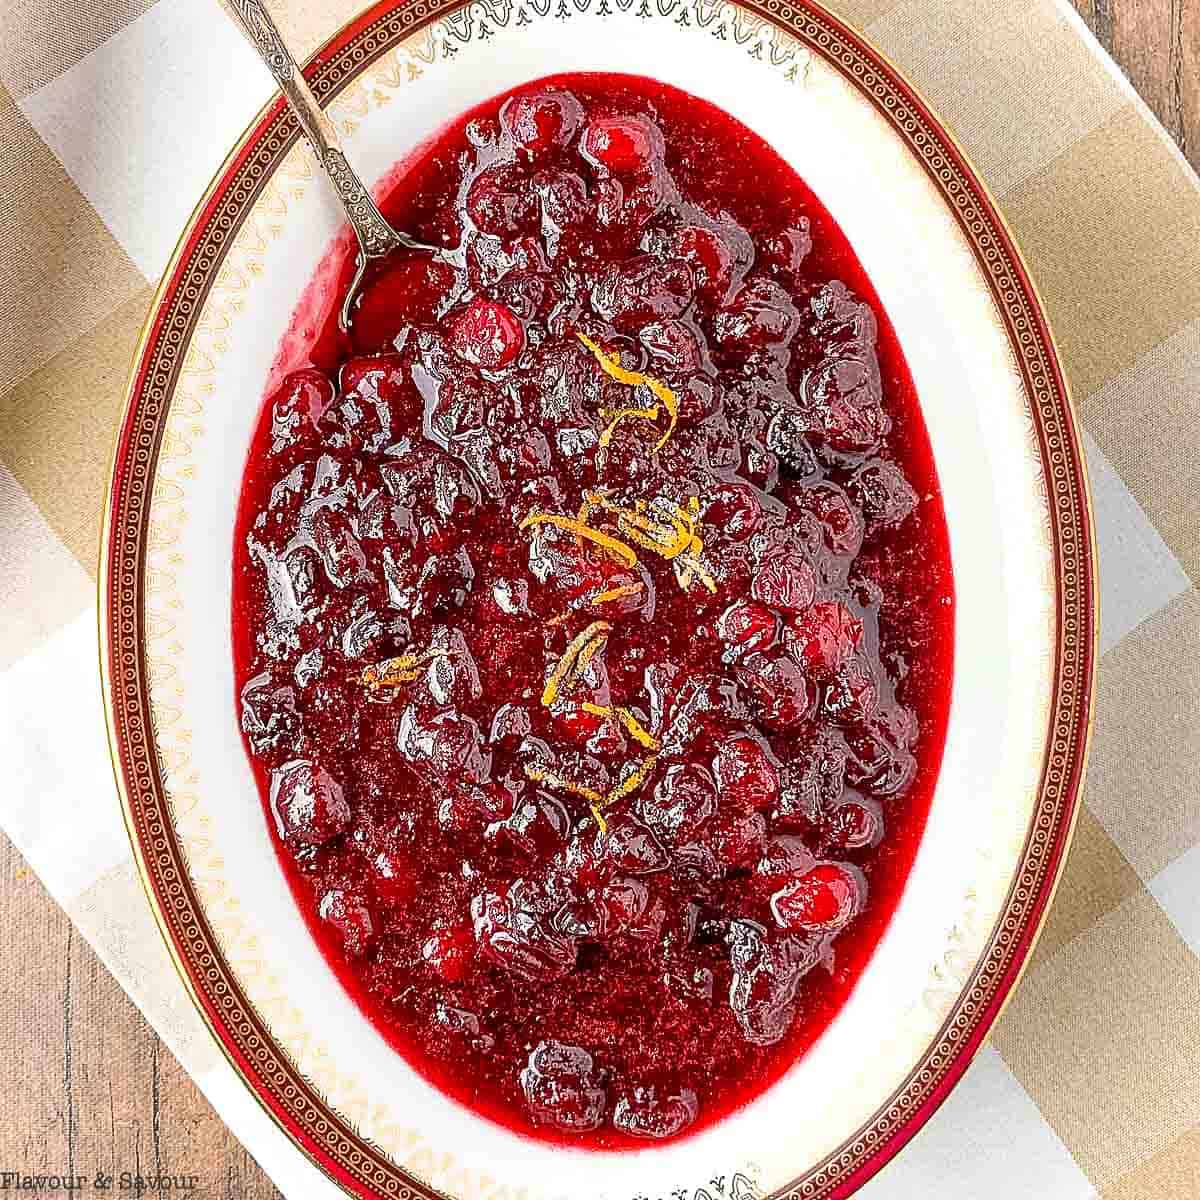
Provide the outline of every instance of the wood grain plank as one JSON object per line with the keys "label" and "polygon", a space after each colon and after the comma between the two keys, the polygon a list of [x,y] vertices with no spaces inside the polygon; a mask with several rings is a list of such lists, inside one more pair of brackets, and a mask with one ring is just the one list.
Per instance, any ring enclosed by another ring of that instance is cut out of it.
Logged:
{"label": "wood grain plank", "polygon": [[1112,0],[1113,54],[1135,87],[1171,135],[1177,139],[1182,135],[1182,90],[1179,72],[1180,0]]}
{"label": "wood grain plank", "polygon": [[1112,37],[1113,33],[1112,16],[1112,5],[1115,0],[1072,0],[1073,5],[1089,26],[1107,52],[1112,53]]}
{"label": "wood grain plank", "polygon": [[1071,0],[1074,6],[1195,168],[1200,171],[1200,0]]}
{"label": "wood grain plank", "polygon": [[4,1120],[0,1121],[0,1163],[34,1172],[56,1172],[68,1167],[71,1114],[67,1084],[72,1070],[63,1028],[67,1011],[70,923],[45,893],[6,839],[0,838],[0,927],[8,932],[0,940],[0,1094],[4,1097]]}
{"label": "wood grain plank", "polygon": [[1182,127],[1178,138],[1181,148],[1193,166],[1200,170],[1200,0],[1176,0],[1179,13],[1178,35],[1178,82],[1182,94],[1181,105]]}
{"label": "wood grain plank", "polygon": [[149,1063],[157,1041],[143,1020],[129,1018],[127,1001],[81,936],[72,934],[67,962],[69,1007],[64,1032],[71,1069],[67,1085],[67,1100],[72,1116],[70,1151],[72,1163],[89,1174],[99,1171],[115,1175],[127,1170],[143,1175],[152,1167]]}
{"label": "wood grain plank", "polygon": [[170,1053],[155,1039],[159,1048],[154,1060],[153,1145],[159,1170],[171,1174],[202,1174],[211,1195],[236,1200],[272,1200],[280,1195],[258,1166],[198,1092],[190,1078]]}
{"label": "wood grain plank", "polygon": [[49,897],[8,840],[0,834],[0,927],[15,933],[0,940],[0,1088],[5,1110],[0,1125],[0,1166],[30,1173],[82,1173],[199,1174],[199,1195],[240,1200],[277,1200],[279,1193],[217,1115],[58,906]]}

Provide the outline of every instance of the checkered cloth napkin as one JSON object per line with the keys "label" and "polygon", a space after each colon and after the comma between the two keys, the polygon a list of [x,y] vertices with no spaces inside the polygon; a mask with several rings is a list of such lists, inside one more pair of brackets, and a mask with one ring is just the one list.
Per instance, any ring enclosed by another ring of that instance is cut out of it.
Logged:
{"label": "checkered cloth napkin", "polygon": [[[1025,980],[965,1080],[908,1150],[861,1193],[868,1200],[946,1197],[950,1200],[1193,1200],[1200,1195],[1200,669],[1200,183],[1066,3],[1043,0],[842,0],[835,4],[904,70],[945,119],[996,195],[1036,274],[1082,417],[1098,525],[1103,620],[1095,734],[1084,809],[1064,881]],[[234,1077],[185,999],[143,899],[113,792],[96,672],[94,580],[101,495],[130,357],[154,287],[193,202],[269,91],[269,80],[213,0],[0,0],[0,763],[0,823],[221,1113],[287,1195],[311,1200],[336,1191],[277,1131]],[[272,0],[290,43],[304,54],[353,13],[358,0]]]}

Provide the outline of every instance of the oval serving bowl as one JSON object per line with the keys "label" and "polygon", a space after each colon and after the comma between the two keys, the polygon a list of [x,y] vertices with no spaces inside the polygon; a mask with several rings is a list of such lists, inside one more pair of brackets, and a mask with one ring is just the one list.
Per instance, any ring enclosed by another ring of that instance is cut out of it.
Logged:
{"label": "oval serving bowl", "polygon": [[850,238],[894,324],[916,382],[943,487],[957,592],[955,678],[945,756],[925,836],[897,913],[848,1003],[813,1049],[772,1088],[724,1121],[676,1144],[614,1155],[567,1150],[525,1140],[465,1110],[423,1081],[382,1039],[343,991],[309,935],[275,858],[237,725],[229,631],[232,537],[241,473],[265,380],[295,303],[339,224],[337,209],[291,116],[276,99],[251,126],[200,204],[162,281],[138,351],[115,459],[102,551],[101,642],[110,733],[128,826],[148,893],[176,964],[215,1038],[266,1109],[319,1166],[355,1195],[624,1199],[656,1195],[847,1197],[914,1135],[960,1077],[1020,976],[1055,888],[1078,807],[1092,692],[1095,563],[1082,454],[1060,367],[1034,289],[995,207],[949,135],[901,76],[855,34],[809,0],[756,6],[709,0],[423,0],[382,4],[356,19],[320,52],[306,72],[366,178],[373,180],[457,113],[517,83],[556,71],[603,70],[652,75],[715,103],[756,130],[804,176]]}

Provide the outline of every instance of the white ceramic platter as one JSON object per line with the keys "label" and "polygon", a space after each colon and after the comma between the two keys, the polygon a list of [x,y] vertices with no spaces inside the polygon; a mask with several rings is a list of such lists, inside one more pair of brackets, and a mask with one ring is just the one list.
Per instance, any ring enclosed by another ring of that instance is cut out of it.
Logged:
{"label": "white ceramic platter", "polygon": [[650,74],[718,105],[762,135],[806,180],[846,232],[892,320],[916,382],[943,487],[957,594],[955,678],[945,758],[924,840],[895,918],[847,1005],[813,1049],[776,1085],[736,1115],[678,1144],[619,1154],[561,1150],[523,1139],[467,1111],[424,1082],[383,1040],[344,992],[309,935],[276,861],[237,727],[229,628],[233,528],[241,473],[265,379],[296,300],[339,226],[339,211],[289,118],[272,106],[242,141],[187,229],[146,328],[114,473],[102,590],[109,713],[131,831],[167,940],[216,1035],[280,1123],[347,1187],[366,1195],[402,1195],[405,1185],[449,1195],[624,1200],[734,1188],[844,1196],[912,1134],[964,1068],[1028,954],[1069,837],[1087,731],[1093,618],[1091,534],[1074,423],[1036,299],[993,208],[944,131],[874,52],[812,5],[783,6],[772,15],[707,0],[505,0],[496,4],[383,6],[359,19],[324,51],[311,75],[364,178],[374,179],[459,112],[524,80],[573,69]]}

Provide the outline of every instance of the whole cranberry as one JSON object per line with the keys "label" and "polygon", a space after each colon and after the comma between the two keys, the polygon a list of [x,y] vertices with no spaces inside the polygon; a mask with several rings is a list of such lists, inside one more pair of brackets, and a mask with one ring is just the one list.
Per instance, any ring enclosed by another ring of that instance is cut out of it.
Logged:
{"label": "whole cranberry", "polygon": [[484,426],[488,412],[500,402],[494,384],[471,374],[446,378],[424,414],[426,436],[445,449],[449,449],[452,442]]}
{"label": "whole cranberry", "polygon": [[695,425],[713,416],[720,411],[722,404],[722,395],[721,390],[714,377],[704,372],[697,372],[688,376],[676,390],[679,410],[678,419],[682,425]]}
{"label": "whole cranberry", "polygon": [[824,814],[834,806],[843,794],[852,757],[843,734],[831,725],[821,725],[797,748],[798,753],[786,763],[782,772],[780,800],[770,815],[776,827],[810,831],[822,823]]}
{"label": "whole cranberry", "polygon": [[354,583],[368,582],[373,578],[363,546],[354,532],[350,519],[346,513],[332,507],[320,507],[312,514],[310,525],[313,542],[329,580],[335,587],[342,589]]}
{"label": "whole cranberry", "polygon": [[409,370],[402,356],[394,353],[356,356],[347,360],[340,368],[338,382],[343,395],[353,392],[362,395],[376,396],[395,410],[402,420],[412,419],[419,411],[420,398],[413,384]]}
{"label": "whole cranberry", "polygon": [[828,862],[817,864],[775,892],[771,898],[772,913],[780,927],[791,932],[808,931],[827,933],[841,930],[861,911],[866,895],[866,882],[861,872],[850,864]]}
{"label": "whole cranberry", "polygon": [[872,715],[878,706],[879,688],[874,669],[866,658],[857,655],[852,657],[836,671],[826,689],[823,704],[825,711],[839,721],[851,723],[862,723]]}
{"label": "whole cranberry", "polygon": [[584,110],[578,99],[568,91],[556,88],[542,88],[510,97],[502,106],[499,114],[501,125],[517,147],[532,159],[536,159],[570,143],[584,122]]}
{"label": "whole cranberry", "polygon": [[519,319],[526,322],[538,321],[544,323],[562,296],[560,284],[545,274],[521,270],[512,270],[491,287],[491,293],[496,300],[512,310]]}
{"label": "whole cranberry", "polygon": [[874,449],[891,428],[891,422],[882,409],[882,387],[878,364],[872,352],[869,356],[853,354],[829,358],[806,375],[803,388],[804,397],[827,444],[837,451],[863,454]]}
{"label": "whole cranberry", "polygon": [[771,936],[759,926],[749,921],[731,921],[727,937],[733,974],[729,994],[729,1003],[744,1038],[754,1045],[771,1045],[782,1039],[792,1024],[800,982],[820,959],[820,941],[810,936]]}
{"label": "whole cranberry", "polygon": [[665,869],[669,862],[669,857],[662,844],[648,825],[629,812],[609,817],[607,832],[600,836],[601,850],[605,860],[616,870],[628,875],[640,876],[655,873]]}
{"label": "whole cranberry", "polygon": [[812,566],[797,550],[782,547],[773,551],[759,562],[752,581],[751,594],[757,601],[785,614],[802,612],[812,604],[816,590],[816,576]]}
{"label": "whole cranberry", "polygon": [[917,758],[902,744],[898,744],[880,729],[880,718],[902,706],[888,705],[878,709],[863,721],[850,721],[846,733],[846,739],[851,755],[847,762],[846,777],[848,782],[878,797],[896,797],[904,794],[913,781],[917,770]]}
{"label": "whole cranberry", "polygon": [[800,836],[786,834],[776,834],[767,840],[755,869],[755,882],[758,889],[768,894],[778,890],[791,880],[802,875],[815,865],[815,857]]}
{"label": "whole cranberry", "polygon": [[635,115],[610,118],[594,118],[588,122],[583,135],[582,150],[584,157],[593,164],[619,176],[626,176],[648,171],[662,163],[665,149],[662,133],[655,124],[645,117]]}
{"label": "whole cranberry", "polygon": [[778,619],[772,611],[762,604],[751,601],[743,601],[731,606],[723,612],[716,622],[716,632],[727,648],[723,657],[728,661],[734,661],[745,653],[766,648],[774,642],[779,624]]}
{"label": "whole cranberry", "polygon": [[407,326],[431,326],[436,323],[456,284],[456,274],[452,266],[427,256],[398,257],[364,288],[357,302],[350,334],[357,351],[368,353],[391,348],[395,337]]}
{"label": "whole cranberry", "polygon": [[297,759],[283,764],[271,773],[270,804],[280,836],[291,844],[303,846],[320,846],[348,828],[351,814],[341,786],[324,768],[306,759]]}
{"label": "whole cranberry", "polygon": [[[603,887],[618,868],[607,856],[606,836],[590,826],[584,826],[571,840],[555,861],[562,864],[563,877],[568,881],[570,890],[580,894],[593,892]],[[613,831],[617,822],[625,820],[625,814],[614,813],[609,819],[609,833]],[[639,874],[637,870],[627,870],[625,874]]]}
{"label": "whole cranberry", "polygon": [[466,925],[443,926],[434,929],[422,945],[420,957],[444,980],[451,983],[461,982],[468,975],[474,956],[474,941],[471,927]]}
{"label": "whole cranberry", "polygon": [[714,491],[704,514],[705,523],[719,529],[725,538],[735,541],[746,541],[760,526],[763,516],[758,491],[749,485],[733,482],[720,484]]}
{"label": "whole cranberry", "polygon": [[800,216],[795,225],[787,228],[767,239],[765,246],[765,261],[787,279],[795,281],[813,246],[810,218]]}
{"label": "whole cranberry", "polygon": [[267,669],[248,680],[241,690],[241,726],[255,754],[272,755],[285,752],[298,738],[300,721],[295,688]]}
{"label": "whole cranberry", "polygon": [[801,489],[796,493],[796,500],[816,517],[821,526],[824,542],[833,554],[844,557],[855,557],[861,548],[864,535],[864,525],[860,512],[842,489],[831,483],[822,483],[809,488]]}
{"label": "whole cranberry", "polygon": [[892,528],[904,521],[918,504],[918,497],[899,467],[893,462],[873,458],[858,469],[847,485],[847,489],[861,505],[863,513],[874,529]]}
{"label": "whole cranberry", "polygon": [[462,310],[455,314],[450,323],[449,338],[452,350],[465,361],[488,370],[499,370],[510,365],[520,354],[525,344],[524,329],[512,311],[507,307],[477,296]]}
{"label": "whole cranberry", "polygon": [[766,446],[783,462],[788,466],[793,477],[799,479],[810,477],[818,471],[816,456],[811,443],[813,433],[820,428],[820,423],[810,414],[797,409],[792,403],[784,401],[776,410],[770,420],[766,432]]}
{"label": "whole cranberry", "polygon": [[814,679],[828,679],[838,672],[862,644],[864,630],[862,621],[839,601],[828,601],[813,604],[804,611],[792,615],[783,629],[784,640],[791,652]]}
{"label": "whole cranberry", "polygon": [[695,273],[698,291],[711,306],[719,305],[725,300],[733,284],[736,262],[734,248],[714,229],[700,225],[685,225],[678,229],[672,237],[672,248],[678,256],[690,262]]}
{"label": "whole cranberry", "polygon": [[469,186],[465,203],[467,214],[479,230],[502,238],[524,233],[536,233],[539,222],[539,213],[535,195],[525,172],[511,164],[502,164],[486,168],[477,175]]}
{"label": "whole cranberry", "polygon": [[591,303],[595,312],[619,330],[631,333],[641,332],[648,323],[678,316],[684,312],[693,295],[694,287],[690,267],[681,260],[663,262],[644,254],[608,269],[591,290]]}
{"label": "whole cranberry", "polygon": [[491,777],[492,753],[484,748],[482,735],[476,720],[448,709],[430,718],[422,716],[413,703],[403,711],[398,722],[395,737],[397,749],[427,781],[453,791],[449,784],[483,784]]}
{"label": "whole cranberry", "polygon": [[714,821],[713,839],[718,860],[722,866],[728,869],[735,869],[753,866],[760,858],[766,842],[766,819],[762,813],[750,811],[722,811]]}
{"label": "whole cranberry", "polygon": [[746,732],[728,737],[719,743],[713,762],[713,771],[723,802],[731,800],[733,807],[766,811],[774,803],[779,793],[779,764],[765,742],[756,734]]}
{"label": "whole cranberry", "polygon": [[686,841],[717,809],[716,785],[707,771],[695,764],[681,763],[670,766],[651,794],[643,793],[640,804],[640,817],[657,835],[672,845]]}
{"label": "whole cranberry", "polygon": [[334,403],[336,395],[333,385],[323,373],[314,369],[304,369],[287,375],[271,399],[272,423],[272,452],[277,454],[296,443],[305,435],[316,429],[326,412]]}
{"label": "whole cranberry", "polygon": [[716,315],[713,326],[715,341],[727,352],[743,355],[755,350],[789,343],[799,329],[800,317],[788,293],[774,281],[761,277],[748,281]]}
{"label": "whole cranberry", "polygon": [[612,1120],[614,1128],[635,1137],[659,1141],[677,1135],[694,1122],[699,1110],[699,1102],[695,1092],[690,1087],[672,1091],[649,1086],[629,1088],[619,1094],[613,1109]]}
{"label": "whole cranberry", "polygon": [[780,646],[770,650],[755,652],[743,658],[739,668],[739,677],[750,691],[753,698],[758,719],[769,729],[782,731],[794,728],[810,718],[816,706],[817,695],[798,665]]}
{"label": "whole cranberry", "polygon": [[603,1120],[607,1102],[601,1074],[596,1067],[592,1055],[580,1047],[554,1040],[542,1040],[532,1051],[518,1079],[531,1116],[536,1124],[546,1124],[568,1132],[578,1132],[597,1128]]}
{"label": "whole cranberry", "polygon": [[539,792],[521,799],[506,819],[488,827],[488,836],[502,841],[512,850],[526,859],[546,858],[564,842],[570,829],[570,819],[561,801],[547,793]]}
{"label": "whole cranberry", "polygon": [[554,930],[551,921],[555,907],[541,890],[524,880],[518,880],[502,891],[485,891],[473,899],[471,908],[475,940],[481,957],[498,967],[525,978],[538,981],[547,981],[568,975],[576,966],[577,946],[574,938]]}
{"label": "whole cranberry", "polygon": [[625,934],[637,938],[655,937],[665,916],[665,910],[658,899],[652,895],[645,883],[633,878],[616,877],[605,884],[598,898],[598,906],[604,915],[603,921],[604,931],[610,935]]}
{"label": "whole cranberry", "polygon": [[642,327],[638,338],[649,352],[654,363],[652,370],[664,370],[672,373],[687,374],[697,372],[703,364],[703,353],[698,334],[689,324],[677,318],[666,318]]}
{"label": "whole cranberry", "polygon": [[370,910],[362,897],[341,888],[334,888],[325,892],[318,905],[318,916],[338,933],[344,952],[351,957],[359,957],[368,950],[374,938],[374,927]]}
{"label": "whole cranberry", "polygon": [[580,176],[572,172],[556,170],[548,170],[539,173],[533,180],[533,186],[541,202],[543,216],[546,222],[560,230],[579,224],[585,217],[588,209],[586,185]]}
{"label": "whole cranberry", "polygon": [[880,843],[884,834],[884,819],[881,806],[875,799],[851,792],[835,808],[830,816],[829,837],[831,844],[843,850],[855,850],[874,847]]}

